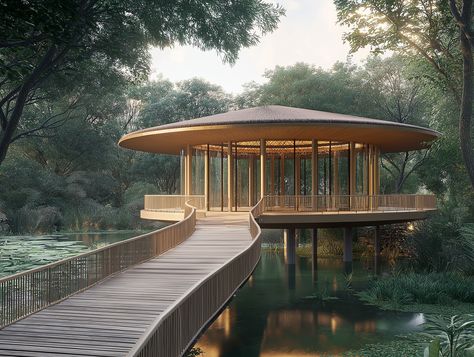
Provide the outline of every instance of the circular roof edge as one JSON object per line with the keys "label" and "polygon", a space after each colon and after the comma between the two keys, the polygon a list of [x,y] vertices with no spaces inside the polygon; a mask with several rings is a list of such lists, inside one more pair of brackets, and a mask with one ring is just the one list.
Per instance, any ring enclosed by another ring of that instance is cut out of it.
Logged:
{"label": "circular roof edge", "polygon": [[[377,145],[386,151],[407,151],[425,148],[432,141],[441,136],[439,132],[428,128],[407,124],[335,113],[326,112],[297,108],[272,105],[238,110],[139,130],[125,135],[119,140],[119,145],[126,148],[143,151],[170,153],[175,153],[188,144],[208,144],[231,140],[240,141],[255,138],[256,131],[265,139],[282,139],[284,135],[288,135],[287,139],[300,139],[307,135],[306,139],[312,138],[330,140],[342,139]],[[156,142],[159,138],[163,145]],[[249,130],[246,138],[245,129]],[[393,142],[403,140],[407,142]],[[190,136],[191,131],[194,135]]]}

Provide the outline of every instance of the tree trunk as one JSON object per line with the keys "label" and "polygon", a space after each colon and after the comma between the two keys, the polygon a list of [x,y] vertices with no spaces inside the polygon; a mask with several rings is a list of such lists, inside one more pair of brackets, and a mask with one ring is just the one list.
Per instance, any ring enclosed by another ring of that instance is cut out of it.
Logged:
{"label": "tree trunk", "polygon": [[460,145],[462,154],[472,187],[474,188],[474,151],[472,145],[471,129],[473,98],[474,65],[473,64],[473,45],[474,41],[472,38],[472,14],[473,0],[463,0],[461,13],[459,13],[455,0],[450,0],[450,6],[451,12],[459,28],[460,34],[460,45],[463,61],[463,86],[461,102],[459,125]]}
{"label": "tree trunk", "polygon": [[[472,117],[473,95],[473,69],[473,54],[472,45],[469,39],[461,29],[461,47],[463,58],[463,89],[459,125],[460,143],[462,155],[470,178],[471,184],[474,189],[474,151],[472,147],[471,125]],[[471,28],[469,20],[467,29]]]}
{"label": "tree trunk", "polygon": [[[8,119],[6,126],[0,136],[0,164],[4,161],[14,134],[17,128],[22,115],[22,113],[31,91],[35,86],[40,77],[48,70],[56,53],[56,49],[53,45],[41,59],[38,64],[21,86],[17,95],[12,113]],[[6,116],[9,114],[5,112]]]}

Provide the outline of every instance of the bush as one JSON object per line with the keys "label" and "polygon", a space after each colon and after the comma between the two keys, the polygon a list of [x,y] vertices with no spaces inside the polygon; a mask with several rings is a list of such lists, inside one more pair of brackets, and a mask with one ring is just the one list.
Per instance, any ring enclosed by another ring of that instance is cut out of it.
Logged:
{"label": "bush", "polygon": [[461,274],[453,273],[438,273],[420,274],[416,273],[398,274],[388,277],[374,280],[370,283],[369,288],[358,294],[361,299],[369,303],[397,309],[404,305],[411,304],[421,304],[454,305],[459,302],[468,303],[474,303],[474,279]]}
{"label": "bush", "polygon": [[61,227],[63,217],[62,216],[58,208],[47,206],[32,208],[26,206],[16,210],[11,210],[6,212],[8,219],[8,224],[12,232],[21,234],[42,233],[56,231]]}
{"label": "bush", "polygon": [[420,224],[414,232],[410,241],[412,256],[412,266],[415,270],[431,272],[458,271],[468,274],[474,273],[474,224],[462,224],[456,220],[451,219],[443,214],[438,214],[436,217]]}

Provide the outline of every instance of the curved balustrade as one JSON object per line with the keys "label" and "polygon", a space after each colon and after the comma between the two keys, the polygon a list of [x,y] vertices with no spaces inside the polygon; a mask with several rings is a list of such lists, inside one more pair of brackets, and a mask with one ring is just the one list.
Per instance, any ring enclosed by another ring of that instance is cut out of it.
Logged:
{"label": "curved balustrade", "polygon": [[262,213],[263,201],[262,200],[249,212],[249,227],[252,240],[250,245],[226,264],[193,287],[182,299],[177,301],[164,313],[159,317],[128,356],[150,357],[159,356],[165,357],[180,356],[188,349],[200,332],[225,305],[229,299],[251,274],[259,261],[261,242],[261,230],[254,218]]}
{"label": "curved balustrade", "polygon": [[418,195],[401,194],[397,195],[375,195],[371,196],[365,195],[317,195],[313,196],[309,195],[293,196],[264,196],[264,211],[286,211],[309,212],[331,212],[335,213],[342,212],[373,212],[433,210],[436,210],[436,197],[433,195]]}
{"label": "curved balustrade", "polygon": [[152,211],[154,210],[161,211],[167,211],[171,212],[182,211],[185,204],[187,202],[198,210],[205,210],[205,195],[144,195],[144,209]]}
{"label": "curved balustrade", "polygon": [[132,238],[34,269],[0,279],[0,328],[45,308],[92,286],[110,276],[137,264],[144,262],[161,254],[183,242],[194,232],[196,220],[196,209],[184,203],[186,216],[184,220],[156,231]]}

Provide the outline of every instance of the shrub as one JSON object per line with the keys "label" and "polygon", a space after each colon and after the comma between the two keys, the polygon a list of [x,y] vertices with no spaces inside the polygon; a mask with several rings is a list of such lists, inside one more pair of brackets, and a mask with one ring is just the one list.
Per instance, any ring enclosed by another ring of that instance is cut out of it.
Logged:
{"label": "shrub", "polygon": [[387,307],[396,308],[409,304],[424,304],[453,305],[459,302],[470,303],[474,303],[474,279],[465,276],[459,273],[432,273],[426,274],[408,273],[406,274],[398,274],[388,277],[371,281],[368,289],[359,293],[359,297],[363,300],[372,304],[382,305]]}
{"label": "shrub", "polygon": [[470,224],[466,224],[462,225],[455,221],[443,219],[443,215],[435,219],[430,220],[421,224],[415,231],[410,242],[412,249],[412,255],[413,269],[431,272],[458,271],[470,274],[474,273],[474,225]]}

